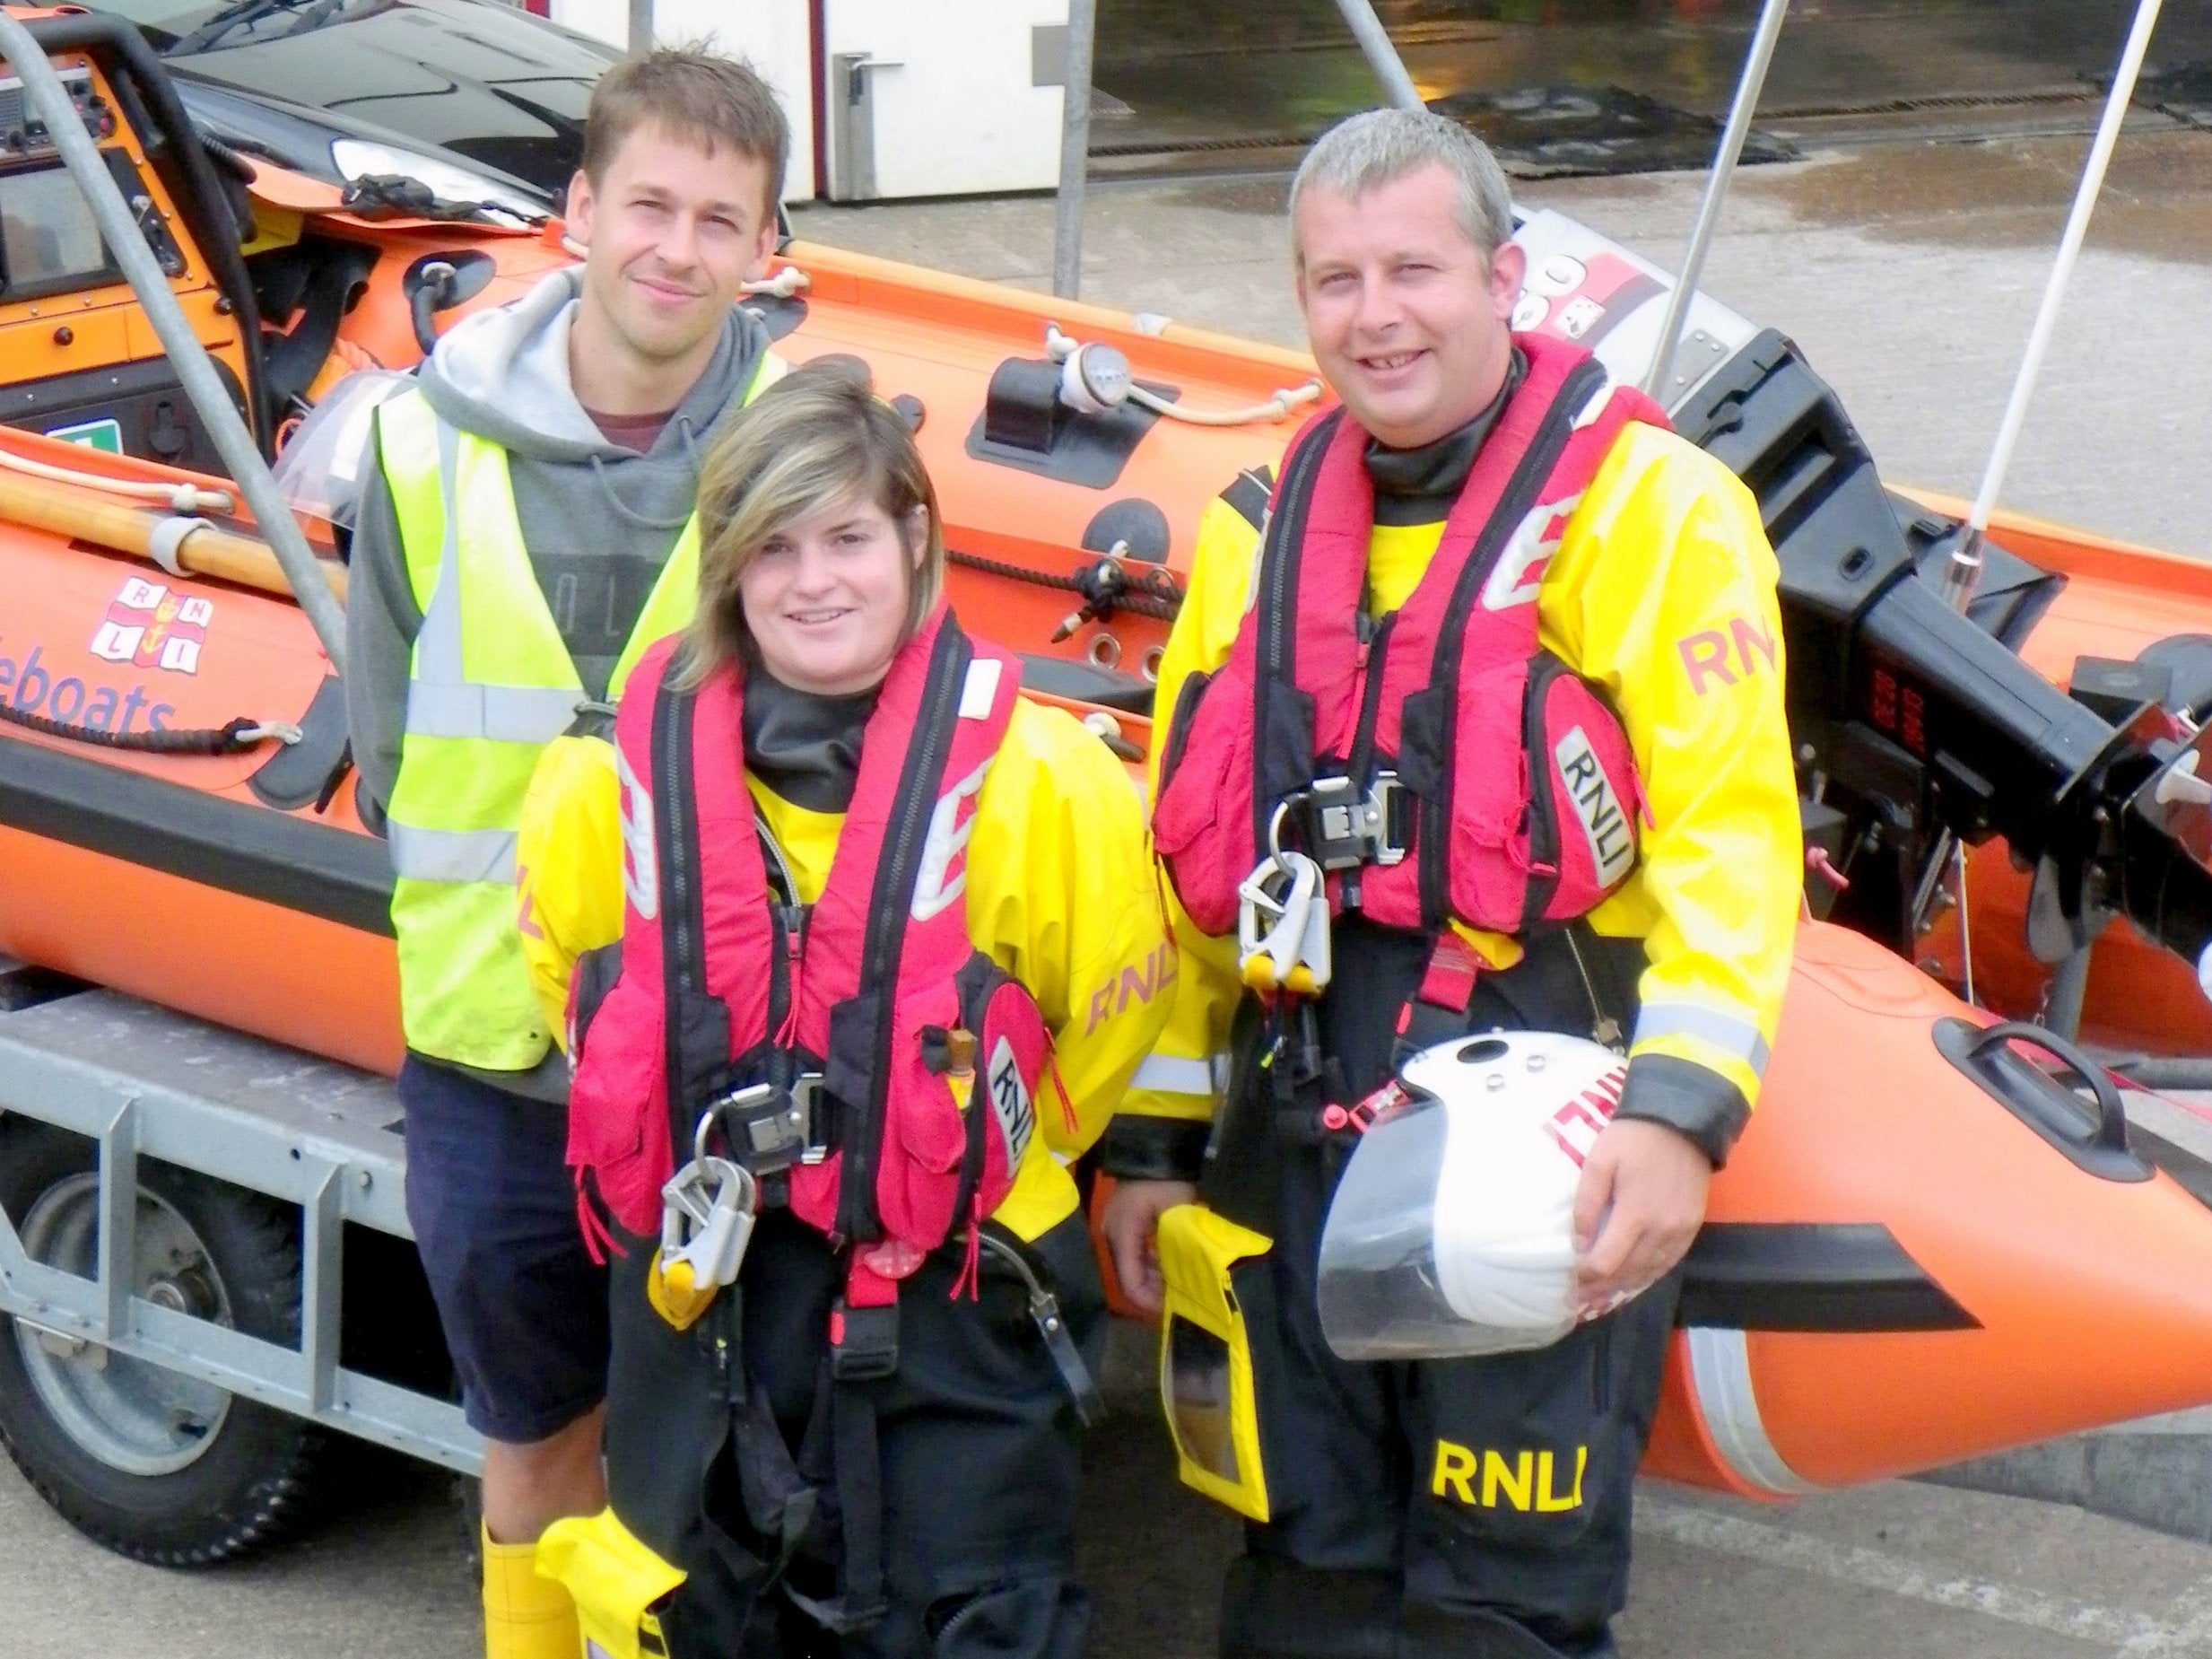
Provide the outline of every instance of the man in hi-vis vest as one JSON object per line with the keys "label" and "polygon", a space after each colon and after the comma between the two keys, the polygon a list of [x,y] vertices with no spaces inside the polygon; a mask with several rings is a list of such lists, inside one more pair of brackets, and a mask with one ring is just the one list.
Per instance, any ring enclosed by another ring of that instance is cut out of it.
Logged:
{"label": "man in hi-vis vest", "polygon": [[603,1507],[599,1441],[607,1349],[605,1278],[585,1250],[565,1163],[567,1070],[533,993],[518,933],[515,837],[528,782],[546,744],[612,703],[645,647],[689,622],[696,593],[698,460],[715,425],[779,373],[762,323],[734,302],[773,252],[788,128],[767,86],[743,64],[702,52],[663,50],[622,63],[597,84],[566,223],[587,256],[512,303],[453,325],[421,371],[419,386],[382,405],[353,551],[348,702],[363,818],[383,828],[392,856],[406,1059],[397,1082],[405,1116],[408,1209],[460,1380],[467,1420],[488,1439],[483,1483],[486,1638],[492,1659],[573,1659],[581,1643],[566,1592],[534,1574],[534,1542],[553,1520]]}

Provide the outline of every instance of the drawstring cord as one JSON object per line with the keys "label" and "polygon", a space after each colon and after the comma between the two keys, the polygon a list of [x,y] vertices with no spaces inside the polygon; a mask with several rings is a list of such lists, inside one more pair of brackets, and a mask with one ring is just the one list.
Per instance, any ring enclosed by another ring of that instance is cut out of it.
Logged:
{"label": "drawstring cord", "polygon": [[1080,1128],[1080,1119],[1059,1071],[1056,1053],[1047,1057],[1047,1069],[1062,1109],[1064,1126],[1071,1136],[1078,1132]]}
{"label": "drawstring cord", "polygon": [[965,1255],[961,1271],[953,1282],[947,1298],[957,1302],[964,1295],[971,1301],[980,1301],[980,1262],[981,1245],[981,1200],[980,1192],[972,1201]]}
{"label": "drawstring cord", "polygon": [[[693,516],[688,511],[680,517],[663,520],[640,512],[625,503],[615,491],[608,476],[605,457],[596,453],[588,458],[604,494],[619,517],[636,528],[660,531],[678,530]],[[679,415],[675,421],[695,480],[703,462],[691,418]]]}
{"label": "drawstring cord", "polygon": [[610,1254],[626,1256],[627,1252],[600,1216],[597,1207],[591,1201],[585,1184],[585,1171],[579,1168],[574,1177],[577,1214],[579,1227],[588,1253],[595,1265],[605,1266]]}

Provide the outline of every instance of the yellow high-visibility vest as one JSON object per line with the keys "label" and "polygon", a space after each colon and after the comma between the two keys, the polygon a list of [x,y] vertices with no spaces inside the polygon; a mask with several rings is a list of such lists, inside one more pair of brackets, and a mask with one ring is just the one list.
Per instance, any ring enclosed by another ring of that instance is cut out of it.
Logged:
{"label": "yellow high-visibility vest", "polygon": [[[396,878],[392,911],[399,953],[404,1037],[414,1052],[487,1070],[527,1071],[547,1054],[552,1039],[533,992],[517,926],[515,842],[528,783],[544,747],[569,728],[587,697],[536,576],[523,538],[505,449],[441,421],[418,389],[385,402],[376,413],[379,446],[413,589],[424,618],[414,646],[398,775],[387,808],[388,845]],[[695,515],[684,524],[609,679],[607,701],[618,699],[633,666],[652,642],[688,624],[697,602],[699,535]],[[747,404],[785,371],[782,360],[765,353],[743,396]]]}

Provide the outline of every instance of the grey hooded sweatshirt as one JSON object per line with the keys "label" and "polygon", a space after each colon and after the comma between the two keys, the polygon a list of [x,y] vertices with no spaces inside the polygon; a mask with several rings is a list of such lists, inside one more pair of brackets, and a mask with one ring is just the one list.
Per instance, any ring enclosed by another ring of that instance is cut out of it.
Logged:
{"label": "grey hooded sweatshirt", "polygon": [[[581,406],[570,384],[568,352],[582,272],[572,269],[548,276],[518,301],[463,319],[445,335],[419,372],[421,389],[438,415],[457,428],[496,442],[507,450],[520,528],[535,572],[588,696],[598,700],[681,528],[694,508],[701,458],[717,423],[736,409],[769,343],[764,327],[751,311],[732,307],[711,360],[647,454],[608,442]],[[381,467],[366,462],[351,556],[346,695],[363,822],[380,831],[397,773],[414,642],[422,624]]]}

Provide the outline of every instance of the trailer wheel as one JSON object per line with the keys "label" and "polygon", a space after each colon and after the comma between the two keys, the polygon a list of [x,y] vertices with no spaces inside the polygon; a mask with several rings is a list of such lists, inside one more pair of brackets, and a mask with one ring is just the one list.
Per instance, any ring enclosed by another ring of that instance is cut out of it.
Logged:
{"label": "trailer wheel", "polygon": [[[0,1442],[41,1497],[92,1541],[134,1559],[170,1567],[200,1567],[233,1559],[272,1542],[300,1518],[324,1435],[305,1420],[158,1366],[15,1320],[0,1322]],[[281,1206],[196,1173],[141,1160],[134,1294],[155,1304],[275,1342],[297,1344],[300,1317],[300,1258],[294,1215]],[[99,1204],[93,1142],[18,1119],[0,1132],[0,1201],[32,1259],[90,1278],[95,1273]]]}

